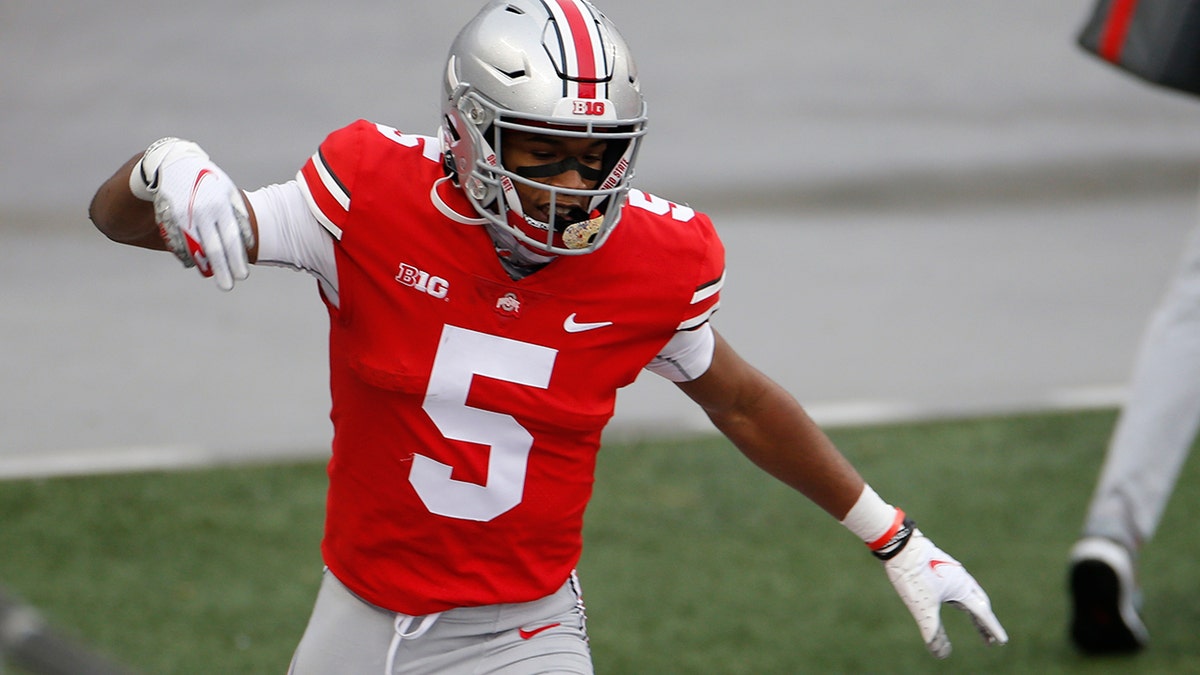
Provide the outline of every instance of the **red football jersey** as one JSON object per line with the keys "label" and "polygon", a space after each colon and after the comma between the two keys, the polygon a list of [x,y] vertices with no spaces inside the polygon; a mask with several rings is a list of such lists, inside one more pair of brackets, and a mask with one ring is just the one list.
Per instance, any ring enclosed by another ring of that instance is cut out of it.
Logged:
{"label": "red football jersey", "polygon": [[613,414],[617,389],[629,384],[677,331],[701,325],[716,306],[724,262],[722,246],[708,218],[684,206],[633,190],[619,223],[604,246],[588,255],[560,257],[539,271],[515,282],[504,272],[485,227],[448,216],[446,207],[470,219],[477,216],[460,191],[444,178],[438,141],[361,120],[330,135],[300,172],[300,182],[317,217],[334,233],[340,301],[329,304],[333,442],[323,555],[332,572],[354,592],[377,606],[417,616],[455,607],[533,601],[560,588],[579,560],[584,509],[591,495],[596,454],[602,430]]}

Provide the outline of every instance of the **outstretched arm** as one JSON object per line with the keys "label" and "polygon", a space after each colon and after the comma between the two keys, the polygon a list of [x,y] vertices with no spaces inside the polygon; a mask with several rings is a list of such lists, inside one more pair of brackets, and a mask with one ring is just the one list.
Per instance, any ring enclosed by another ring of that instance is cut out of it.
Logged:
{"label": "outstretched arm", "polygon": [[706,372],[697,379],[679,384],[680,389],[701,406],[717,428],[730,439],[739,450],[758,466],[803,494],[838,520],[843,520],[865,487],[863,479],[793,397],[779,385],[745,361],[720,335],[716,334],[716,341],[712,363]]}
{"label": "outstretched arm", "polygon": [[949,655],[952,649],[939,616],[943,602],[967,611],[987,643],[1007,643],[1006,633],[992,611],[987,595],[960,563],[934,545],[902,511],[884,502],[863,480],[859,474],[790,394],[739,356],[718,333],[711,364],[702,376],[678,386],[705,410],[711,420],[750,460],[778,479],[801,492],[861,538],[884,564],[887,576],[916,621],[929,652],[941,659]]}

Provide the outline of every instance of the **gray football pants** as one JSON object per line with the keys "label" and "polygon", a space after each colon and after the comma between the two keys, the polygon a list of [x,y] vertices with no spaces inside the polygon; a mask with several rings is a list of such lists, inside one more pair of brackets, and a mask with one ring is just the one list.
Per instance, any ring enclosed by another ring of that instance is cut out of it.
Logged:
{"label": "gray football pants", "polygon": [[1134,551],[1153,537],[1200,425],[1200,226],[1192,232],[1178,270],[1146,329],[1132,371],[1128,396],[1119,416],[1084,525],[1084,535],[1111,537]]}
{"label": "gray football pants", "polygon": [[385,610],[359,599],[326,569],[310,621],[294,655],[289,675],[478,675],[593,674],[593,670],[586,632],[586,621],[577,579],[573,576],[554,594],[528,603],[459,608],[432,615],[414,617]]}

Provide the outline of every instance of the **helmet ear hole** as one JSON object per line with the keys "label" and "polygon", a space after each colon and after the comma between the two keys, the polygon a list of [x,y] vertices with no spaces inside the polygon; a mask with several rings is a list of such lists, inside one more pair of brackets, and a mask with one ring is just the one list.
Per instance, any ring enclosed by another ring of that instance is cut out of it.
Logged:
{"label": "helmet ear hole", "polygon": [[449,117],[444,117],[444,126],[453,142],[458,142],[462,140],[462,138],[452,121]]}

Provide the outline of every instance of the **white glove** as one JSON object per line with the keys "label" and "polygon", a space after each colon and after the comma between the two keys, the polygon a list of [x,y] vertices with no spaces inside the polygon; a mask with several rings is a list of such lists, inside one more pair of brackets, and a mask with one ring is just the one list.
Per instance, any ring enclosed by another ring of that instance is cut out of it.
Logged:
{"label": "white glove", "polygon": [[175,138],[164,138],[150,145],[130,174],[130,188],[135,196],[154,203],[157,225],[167,246],[186,267],[196,267],[204,277],[215,277],[218,288],[231,291],[235,282],[246,279],[249,273],[248,251],[255,243],[242,193],[224,171],[217,167],[196,143]]}
{"label": "white glove", "polygon": [[928,649],[936,658],[945,658],[951,654],[951,645],[940,617],[941,603],[947,603],[967,612],[982,636],[990,644],[1005,644],[1008,640],[1007,634],[992,611],[988,596],[976,581],[959,562],[938,548],[915,527],[906,544],[884,563],[887,576],[916,621]]}

